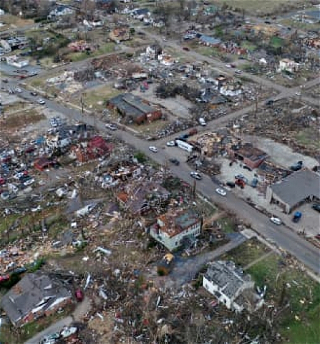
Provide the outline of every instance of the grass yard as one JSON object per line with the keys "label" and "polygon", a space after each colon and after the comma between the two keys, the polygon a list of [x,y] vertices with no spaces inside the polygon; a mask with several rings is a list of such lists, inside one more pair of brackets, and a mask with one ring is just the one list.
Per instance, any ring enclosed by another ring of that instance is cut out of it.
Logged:
{"label": "grass yard", "polygon": [[319,343],[320,333],[320,284],[312,279],[303,271],[298,267],[293,259],[288,259],[280,256],[273,252],[255,238],[252,238],[235,249],[220,257],[225,260],[231,260],[243,268],[248,264],[253,263],[246,271],[253,279],[258,287],[262,287],[266,285],[267,289],[265,300],[268,305],[273,305],[277,311],[274,322],[278,325],[278,331],[283,337],[285,343],[296,344],[314,344]]}
{"label": "grass yard", "polygon": [[233,10],[237,9],[241,10],[245,10],[246,13],[253,15],[260,15],[267,14],[276,13],[281,10],[288,10],[296,8],[300,5],[305,4],[305,0],[267,0],[269,1],[261,0],[215,0],[215,4],[222,6],[224,4],[228,5]]}
{"label": "grass yard", "polygon": [[121,93],[119,90],[115,89],[110,85],[102,85],[104,86],[97,87],[89,91],[82,93],[83,99],[84,105],[85,103],[85,108],[88,108],[98,110],[100,111],[106,108],[105,107],[106,100],[110,99],[116,96]]}
{"label": "grass yard", "polygon": [[298,344],[309,344],[318,343],[320,336],[320,285],[309,277],[305,273],[294,266],[294,264],[286,264],[286,261],[278,255],[274,254],[258,262],[248,269],[247,271],[259,286],[266,285],[267,287],[266,302],[273,304],[279,309],[283,307],[287,304],[288,308],[284,310],[277,320],[279,327],[280,333],[288,339],[287,343]]}
{"label": "grass yard", "polygon": [[235,224],[233,219],[229,217],[224,217],[226,218],[222,218],[216,221],[219,227],[221,227],[222,232],[226,234],[231,233],[233,233],[235,228]]}
{"label": "grass yard", "polygon": [[254,52],[252,51],[256,50],[256,45],[246,40],[245,40],[241,42],[241,47],[248,50],[250,52]]}
{"label": "grass yard", "polygon": [[222,259],[227,260],[231,260],[235,262],[235,264],[241,266],[242,268],[270,251],[270,249],[255,238],[251,238],[253,239],[248,240],[238,247],[230,251],[222,256]]}
{"label": "grass yard", "polygon": [[274,37],[271,37],[270,42],[271,46],[272,46],[276,49],[281,47],[283,46],[285,42],[284,39],[281,38],[276,36],[272,36]]}
{"label": "grass yard", "polygon": [[116,43],[110,42],[108,43],[106,43],[100,46],[100,48],[89,54],[88,54],[85,52],[70,52],[66,57],[66,59],[70,59],[72,62],[76,62],[84,60],[88,58],[97,57],[101,55],[102,55],[114,52],[115,44]]}
{"label": "grass yard", "polygon": [[319,133],[317,132],[316,128],[307,128],[303,130],[302,130],[297,134],[296,139],[298,143],[305,146],[312,147],[319,149],[320,149]]}
{"label": "grass yard", "polygon": [[[4,129],[14,129],[21,128],[27,125],[38,122],[46,118],[43,114],[41,114],[33,109],[29,109],[25,110],[21,109],[22,110],[16,110],[19,111],[13,114],[8,113],[6,118],[1,125]],[[0,128],[0,132],[1,134],[1,130]]]}

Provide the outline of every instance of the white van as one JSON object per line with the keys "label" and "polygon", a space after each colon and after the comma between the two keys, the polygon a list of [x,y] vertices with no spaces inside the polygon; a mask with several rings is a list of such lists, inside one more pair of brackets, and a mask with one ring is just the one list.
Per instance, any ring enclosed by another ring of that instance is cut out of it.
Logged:
{"label": "white van", "polygon": [[194,148],[193,145],[190,144],[184,141],[176,139],[178,140],[175,141],[178,147],[185,150],[189,152],[192,152],[193,148]]}
{"label": "white van", "polygon": [[206,122],[204,118],[199,118],[199,120],[198,120],[200,125],[202,126],[206,126]]}

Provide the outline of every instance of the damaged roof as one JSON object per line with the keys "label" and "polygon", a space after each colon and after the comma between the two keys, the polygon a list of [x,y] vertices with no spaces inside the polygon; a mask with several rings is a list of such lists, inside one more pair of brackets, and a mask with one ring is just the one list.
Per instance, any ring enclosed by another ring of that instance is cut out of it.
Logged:
{"label": "damaged roof", "polygon": [[230,298],[237,297],[239,291],[247,282],[251,282],[251,276],[244,274],[242,269],[237,268],[233,262],[229,261],[218,261],[210,263],[210,264],[206,273],[205,278],[209,281],[218,286],[220,290],[223,289],[223,293]]}
{"label": "damaged roof", "polygon": [[109,100],[109,104],[116,107],[119,111],[126,114],[126,115],[130,115],[134,117],[136,117],[154,112],[155,110],[154,108],[143,102],[143,100],[139,97],[133,95],[133,94],[129,93],[125,93],[117,96]]}
{"label": "damaged roof", "polygon": [[56,302],[71,298],[71,292],[58,280],[40,272],[26,274],[21,281],[16,284],[11,290],[2,297],[0,305],[10,319],[12,323],[16,324],[20,322],[31,313],[39,312],[39,311],[43,312],[50,309]]}
{"label": "damaged roof", "polygon": [[171,237],[172,237],[180,233],[197,224],[201,221],[201,216],[192,209],[188,209],[186,210],[172,211],[168,213],[159,216],[158,223],[161,227],[161,231],[167,233]]}

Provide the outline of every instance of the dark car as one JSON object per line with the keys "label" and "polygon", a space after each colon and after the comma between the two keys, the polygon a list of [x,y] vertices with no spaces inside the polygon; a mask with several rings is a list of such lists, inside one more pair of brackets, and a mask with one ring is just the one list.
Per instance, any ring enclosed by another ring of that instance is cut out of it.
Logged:
{"label": "dark car", "polygon": [[235,183],[230,181],[225,183],[227,184],[226,185],[230,187],[231,188],[235,188]]}
{"label": "dark car", "polygon": [[303,164],[303,161],[298,161],[298,162],[291,166],[290,167],[291,170],[294,171],[298,171],[302,168]]}
{"label": "dark car", "polygon": [[38,94],[39,93],[33,91],[29,93],[33,96],[37,96]]}
{"label": "dark car", "polygon": [[253,171],[252,170],[249,166],[245,165],[243,165],[243,168],[249,171]]}
{"label": "dark car", "polygon": [[169,161],[177,166],[181,163],[175,158],[170,158]]}
{"label": "dark car", "polygon": [[312,207],[313,209],[319,212],[320,212],[320,204],[313,204]]}
{"label": "dark car", "polygon": [[296,212],[295,212],[293,217],[292,220],[294,223],[298,223],[300,220],[302,216],[302,213],[298,211]]}

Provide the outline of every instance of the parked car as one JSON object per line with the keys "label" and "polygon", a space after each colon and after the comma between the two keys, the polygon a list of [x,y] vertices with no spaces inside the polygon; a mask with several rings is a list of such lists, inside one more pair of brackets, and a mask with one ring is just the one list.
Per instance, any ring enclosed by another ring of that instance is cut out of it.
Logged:
{"label": "parked car", "polygon": [[34,183],[35,179],[34,181],[34,178],[30,178],[25,181],[23,183],[24,186],[28,186]]}
{"label": "parked car", "polygon": [[206,122],[204,118],[201,117],[201,119],[200,117],[198,121],[201,126],[206,126]]}
{"label": "parked car", "polygon": [[29,95],[36,96],[38,95],[38,93],[33,91],[29,93],[31,94]]}
{"label": "parked car", "polygon": [[256,188],[256,187],[258,183],[258,179],[257,178],[253,178],[250,185],[252,186],[250,187]]}
{"label": "parked car", "polygon": [[198,172],[192,171],[191,173],[190,171],[190,176],[195,179],[200,180],[202,179],[202,177]]}
{"label": "parked car", "polygon": [[38,104],[43,105],[46,103],[44,99],[41,98],[37,100]]}
{"label": "parked car", "polygon": [[158,149],[154,146],[149,146],[149,150],[153,152],[153,153],[157,153],[158,151]]}
{"label": "parked car", "polygon": [[290,167],[291,170],[293,171],[297,171],[301,169],[303,165],[303,161],[298,161],[298,162],[294,164],[291,166]]}
{"label": "parked car", "polygon": [[235,188],[235,183],[230,181],[229,181],[225,183],[227,184],[226,185],[231,188]]}
{"label": "parked car", "polygon": [[313,204],[312,207],[313,209],[319,212],[320,212],[320,204]]}
{"label": "parked car", "polygon": [[117,126],[114,124],[110,123],[106,123],[105,126],[106,128],[113,131],[117,130]]}
{"label": "parked car", "polygon": [[83,301],[84,296],[82,291],[81,289],[77,289],[75,292],[75,296],[78,302],[79,300],[79,302]]}
{"label": "parked car", "polygon": [[169,161],[177,166],[180,164],[179,160],[178,160],[175,158],[170,158]]}
{"label": "parked car", "polygon": [[226,194],[227,194],[225,190],[221,188],[218,188],[214,191],[217,191],[215,192],[222,196],[226,196]]}
{"label": "parked car", "polygon": [[243,168],[249,171],[253,171],[252,170],[249,166],[245,165],[243,165]]}
{"label": "parked car", "polygon": [[169,141],[165,144],[170,147],[175,146],[175,141]]}
{"label": "parked car", "polygon": [[281,225],[282,223],[282,222],[279,218],[272,216],[270,219],[270,221],[277,225]]}
{"label": "parked car", "polygon": [[191,50],[187,47],[183,47],[182,49],[186,51],[187,51]]}
{"label": "parked car", "polygon": [[300,220],[302,216],[302,213],[298,211],[297,210],[294,214],[293,219],[292,217],[292,221],[295,223],[298,223]]}

